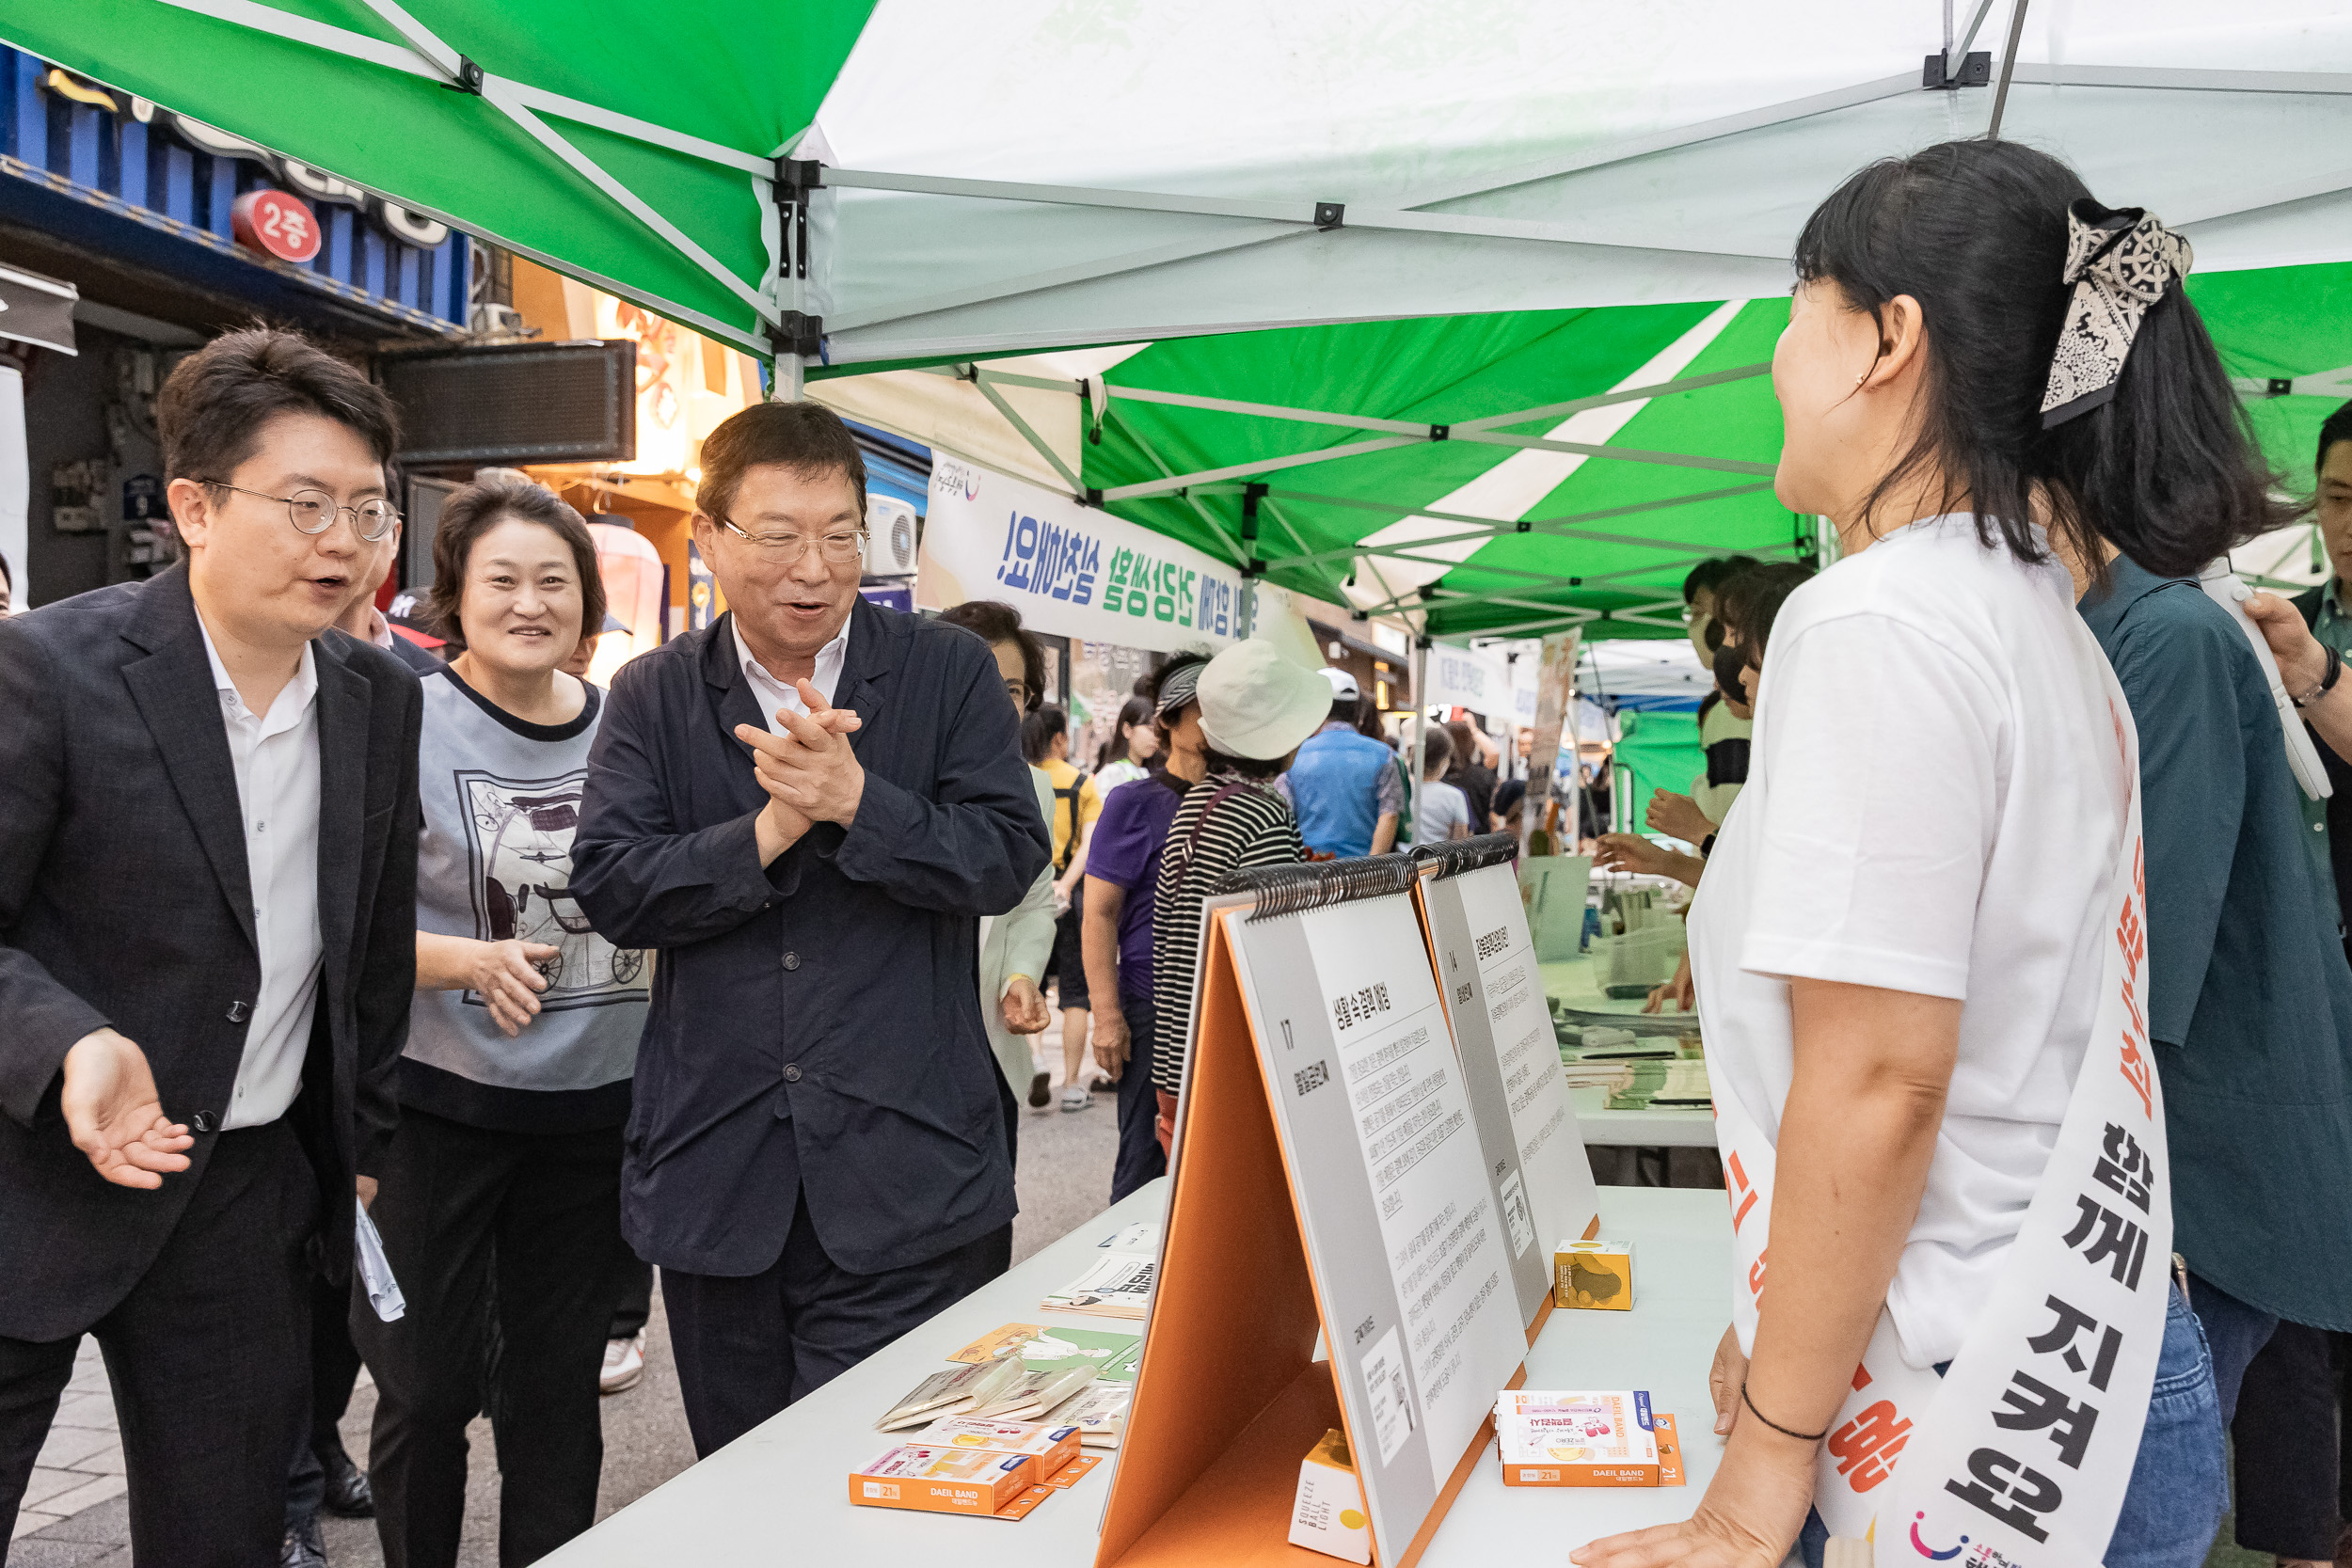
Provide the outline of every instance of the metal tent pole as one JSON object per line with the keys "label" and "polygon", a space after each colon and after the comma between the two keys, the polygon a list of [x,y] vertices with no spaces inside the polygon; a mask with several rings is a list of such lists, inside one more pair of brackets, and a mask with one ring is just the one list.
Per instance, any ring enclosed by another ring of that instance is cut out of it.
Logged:
{"label": "metal tent pole", "polygon": [[1426,663],[1431,639],[1423,633],[1415,638],[1412,666],[1414,718],[1408,800],[1408,812],[1417,836],[1421,829],[1427,716]]}

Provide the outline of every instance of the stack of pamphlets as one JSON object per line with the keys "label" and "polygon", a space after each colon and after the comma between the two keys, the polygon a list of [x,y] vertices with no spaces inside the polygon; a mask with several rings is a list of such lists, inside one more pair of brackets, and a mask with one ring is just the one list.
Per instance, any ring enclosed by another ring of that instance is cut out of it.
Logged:
{"label": "stack of pamphlets", "polygon": [[1711,1106],[1711,1087],[1705,1060],[1645,1061],[1628,1064],[1628,1082],[1613,1088],[1604,1107],[1611,1111],[1654,1109],[1704,1109]]}
{"label": "stack of pamphlets", "polygon": [[1156,1278],[1156,1259],[1152,1257],[1112,1252],[1105,1255],[1074,1282],[1061,1291],[1045,1296],[1042,1305],[1049,1309],[1136,1321],[1146,1317]]}
{"label": "stack of pamphlets", "polygon": [[1520,1389],[1502,1393],[1495,1409],[1498,1443],[1505,1484],[1531,1486],[1673,1486],[1684,1484],[1681,1457],[1672,1415],[1652,1411],[1647,1391],[1561,1392]]}
{"label": "stack of pamphlets", "polygon": [[986,1405],[998,1402],[1023,1380],[1024,1365],[1016,1358],[978,1365],[958,1365],[928,1378],[876,1422],[877,1430],[887,1432],[927,1424],[941,1418],[972,1413]]}
{"label": "stack of pamphlets", "polygon": [[[1052,1370],[1025,1370],[993,1400],[974,1405],[968,1414],[974,1418],[1015,1422],[1042,1420],[1045,1413],[1079,1395],[1095,1380],[1091,1366],[1083,1363]],[[1022,1362],[1009,1357],[998,1365],[1023,1366]]]}
{"label": "stack of pamphlets", "polygon": [[1049,1425],[1077,1427],[1082,1446],[1090,1449],[1117,1449],[1120,1443],[1134,1391],[1133,1382],[1096,1382],[1071,1400],[1047,1411],[1042,1418]]}

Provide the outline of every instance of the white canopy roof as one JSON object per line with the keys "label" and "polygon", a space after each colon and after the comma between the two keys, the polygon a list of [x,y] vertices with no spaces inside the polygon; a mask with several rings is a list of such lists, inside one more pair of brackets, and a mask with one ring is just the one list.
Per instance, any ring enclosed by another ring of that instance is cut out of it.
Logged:
{"label": "white canopy roof", "polygon": [[2344,135],[2352,84],[2352,9],[2308,0],[1492,0],[1484,6],[1202,0],[1182,7],[1086,7],[1057,0],[882,0],[797,151],[826,163],[806,307],[822,317],[832,363],[1011,353],[1274,325],[1767,295],[1788,287],[1788,257],[1802,219],[1842,177],[1869,160],[1987,129],[1997,87],[1923,87],[1946,61],[1967,81],[1995,83],[2020,21],[2001,133],[2067,157],[2103,201],[2145,206],[2192,237],[2201,272],[2352,259],[2352,160]]}

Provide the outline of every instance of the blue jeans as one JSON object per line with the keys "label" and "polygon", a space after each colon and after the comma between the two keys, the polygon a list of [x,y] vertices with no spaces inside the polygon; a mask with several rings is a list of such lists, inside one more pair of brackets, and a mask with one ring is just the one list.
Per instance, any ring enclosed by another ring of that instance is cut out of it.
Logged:
{"label": "blue jeans", "polygon": [[[2227,1506],[2221,1424],[2210,1354],[2198,1322],[2177,1283],[2170,1291],[2160,1358],[2143,1433],[2123,1505],[2104,1558],[2105,1568],[2201,1568]],[[1817,1512],[1812,1512],[1797,1544],[1807,1568],[1821,1568],[1829,1533]]]}
{"label": "blue jeans", "polygon": [[2233,1418],[2246,1370],[2276,1331],[2281,1320],[2227,1293],[2192,1271],[2189,1276],[2190,1302],[2210,1346],[2221,1418],[2225,1426]]}

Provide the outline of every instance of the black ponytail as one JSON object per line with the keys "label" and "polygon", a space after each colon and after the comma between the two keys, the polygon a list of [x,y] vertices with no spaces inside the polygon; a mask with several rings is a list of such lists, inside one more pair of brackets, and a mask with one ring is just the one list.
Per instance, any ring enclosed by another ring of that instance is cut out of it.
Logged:
{"label": "black ponytail", "polygon": [[2294,508],[2275,499],[2249,426],[2201,320],[2176,277],[2143,318],[2112,400],[2045,432],[2039,409],[2071,290],[2061,280],[2068,248],[2068,204],[2090,194],[2071,167],[2017,142],[1971,140],[1939,144],[1901,160],[1883,160],[1854,174],[1808,218],[1794,255],[1801,281],[1833,281],[1877,323],[1886,303],[1905,293],[1919,301],[1927,331],[1924,402],[1916,439],[1864,501],[1863,525],[1895,489],[1939,464],[1946,479],[1938,511],[1973,510],[1980,538],[2031,563],[2046,559],[2030,525],[2037,519],[2096,570],[2105,561],[2102,538],[2159,576],[2191,575],[2236,544],[2293,520]]}

